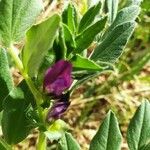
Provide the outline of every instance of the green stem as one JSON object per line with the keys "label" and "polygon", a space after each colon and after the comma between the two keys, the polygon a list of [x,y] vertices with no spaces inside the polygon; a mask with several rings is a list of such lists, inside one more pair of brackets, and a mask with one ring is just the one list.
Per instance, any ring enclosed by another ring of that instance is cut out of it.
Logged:
{"label": "green stem", "polygon": [[22,62],[18,56],[17,52],[18,54],[18,49],[12,45],[11,45],[9,49],[8,47],[8,51],[11,56],[15,62],[15,63],[17,67],[21,73],[22,75],[23,73],[23,66]]}
{"label": "green stem", "polygon": [[46,137],[44,133],[42,132],[40,132],[39,135],[37,146],[37,150],[46,150]]}
{"label": "green stem", "polygon": [[[13,59],[17,67],[22,75],[26,81],[27,84],[31,91],[34,96],[36,103],[39,116],[41,123],[44,123],[43,117],[43,113],[42,109],[40,105],[42,104],[43,100],[42,94],[37,90],[34,84],[31,79],[28,75],[24,70],[24,68],[22,62],[18,56],[17,51],[18,53],[18,49],[12,45],[11,45],[9,49],[8,47],[8,51],[11,56]],[[42,148],[46,148],[46,138],[43,132],[40,132],[39,135],[38,146],[37,144],[38,150],[45,150]]]}
{"label": "green stem", "polygon": [[43,98],[41,94],[36,88],[30,77],[27,75],[25,76],[24,77],[29,87],[35,98],[37,106],[41,106],[39,105],[42,104],[43,100]]}
{"label": "green stem", "polygon": [[40,104],[42,104],[43,100],[43,98],[39,91],[36,89],[31,79],[27,74],[24,78],[25,79],[28,86],[33,94],[36,101],[37,108],[39,116],[40,119],[42,123],[44,122],[43,117],[43,112],[41,107]]}
{"label": "green stem", "polygon": [[1,149],[12,150],[11,146],[7,144],[5,140],[0,137],[0,144],[1,146],[0,147]]}
{"label": "green stem", "polygon": [[41,94],[36,88],[34,85],[34,84],[31,79],[28,75],[24,70],[24,68],[22,62],[18,56],[17,52],[18,50],[17,48],[12,45],[11,45],[9,49],[8,50],[8,51],[13,59],[17,67],[22,75],[26,81],[26,82],[28,85],[32,93],[33,94],[36,101],[37,106],[38,106],[42,103],[43,99],[42,95]]}

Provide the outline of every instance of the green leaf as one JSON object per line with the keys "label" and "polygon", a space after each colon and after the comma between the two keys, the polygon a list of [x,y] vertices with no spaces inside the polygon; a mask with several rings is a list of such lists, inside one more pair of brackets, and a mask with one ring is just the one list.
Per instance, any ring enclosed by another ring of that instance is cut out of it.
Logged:
{"label": "green leaf", "polygon": [[67,48],[68,53],[67,51],[68,54],[72,52],[72,51],[76,46],[75,40],[73,35],[71,31],[70,30],[67,25],[63,24],[64,35],[65,41]]}
{"label": "green leaf", "polygon": [[107,115],[103,122],[98,131],[92,140],[90,147],[90,150],[121,150],[121,144],[122,138],[119,128],[118,124],[117,119],[114,114],[110,111]]}
{"label": "green leaf", "polygon": [[[92,59],[97,60],[108,62],[113,62],[119,57],[122,52],[122,51],[133,31],[135,27],[135,23],[132,22],[137,18],[137,17],[140,11],[140,7],[134,5],[129,7],[124,8],[118,12],[117,16],[113,23],[108,29],[105,33],[102,38],[103,39],[101,44],[95,49],[95,51],[92,56]],[[106,56],[106,55],[108,55],[107,59]]]}
{"label": "green leaf", "polygon": [[115,19],[117,15],[118,5],[118,0],[106,0],[105,3],[106,10],[108,13],[108,19],[110,24],[112,24],[112,23]]}
{"label": "green leaf", "polygon": [[1,48],[0,49],[0,112],[2,109],[3,100],[8,96],[10,92],[13,88],[14,84],[13,86],[13,82],[11,74],[9,67],[9,66],[6,50]]}
{"label": "green leaf", "polygon": [[76,32],[76,29],[78,25],[78,20],[77,13],[75,7],[71,4],[69,4],[67,8],[63,11],[62,18],[63,23],[66,24],[73,34],[74,33]]}
{"label": "green leaf", "polygon": [[143,146],[140,150],[150,150],[150,143],[146,144],[148,145]]}
{"label": "green leaf", "polygon": [[30,1],[24,0],[1,0],[0,3],[0,43],[1,43],[5,46],[9,47],[11,43],[18,42],[20,42],[25,35],[26,30],[30,28],[35,21],[37,17],[43,8],[42,1],[40,0],[28,0]]}
{"label": "green leaf", "polygon": [[73,76],[76,77],[74,78],[78,80],[72,88],[71,90],[72,90],[79,87],[79,86],[85,82],[94,78],[105,72],[112,72],[112,70],[114,70],[112,66],[108,64],[104,64],[100,64],[101,67],[103,65],[103,70],[99,71],[91,71],[93,70],[89,71],[83,71],[85,70],[81,71],[76,71],[78,72],[73,71]]}
{"label": "green leaf", "polygon": [[143,0],[128,0],[128,5],[140,5]]}
{"label": "green leaf", "polygon": [[94,24],[89,27],[85,30],[78,36],[77,37],[75,40],[76,40],[76,51],[74,52],[80,53],[84,50],[90,46],[90,45],[94,40],[94,39],[98,33],[99,34],[104,28],[107,20],[106,16],[105,18],[101,19]]}
{"label": "green leaf", "polygon": [[119,11],[115,20],[110,28],[112,30],[117,26],[124,23],[135,21],[135,20],[139,14],[140,12],[140,7],[134,5],[132,6],[123,8],[123,9]]}
{"label": "green leaf", "polygon": [[53,45],[53,49],[56,57],[56,61],[60,60],[61,59],[66,59],[67,51],[67,49],[65,41],[64,32],[62,26],[59,30],[59,34],[55,41]]}
{"label": "green leaf", "polygon": [[59,27],[60,22],[60,18],[58,14],[53,15],[53,16],[41,23],[32,27],[27,33],[26,41],[25,46],[23,50],[23,63],[26,70],[29,74],[31,76],[35,76],[44,57],[52,46],[54,40],[56,36],[57,31]]}
{"label": "green leaf", "polygon": [[128,7],[126,7],[124,8],[119,11],[116,17],[116,18],[112,24],[108,29],[103,36],[103,39],[107,37],[109,33],[113,31],[114,29],[115,28],[119,25],[129,22],[135,21],[135,20],[139,14],[140,12],[140,7],[139,7],[135,5]]}
{"label": "green leaf", "polygon": [[145,145],[149,144],[150,140],[150,116],[149,118],[150,114],[150,105],[149,101],[145,100],[137,110],[129,125],[127,133],[127,139],[130,150],[139,150],[145,146]]}
{"label": "green leaf", "polygon": [[[77,88],[82,84],[85,82],[87,82],[89,80],[94,79],[92,78],[96,77],[102,73],[103,72],[95,72],[97,73],[93,72],[88,72],[87,74],[83,74],[83,72],[79,73],[80,76],[75,75],[74,74],[75,78],[75,79],[77,79],[77,81],[73,87],[70,89],[73,90]],[[80,75],[80,74],[81,74],[82,75]]]}
{"label": "green leaf", "polygon": [[57,120],[51,125],[50,126],[48,129],[49,130],[44,132],[46,136],[50,141],[57,140],[58,140],[63,136],[64,132],[68,127],[68,125],[63,121],[59,119],[60,120]]}
{"label": "green leaf", "polygon": [[98,3],[89,9],[84,15],[81,20],[79,25],[78,32],[79,33],[83,32],[85,29],[93,23],[96,17],[99,13],[101,8],[101,2]]}
{"label": "green leaf", "polygon": [[133,32],[135,27],[135,22],[129,22],[122,24],[117,26],[117,27],[113,29],[113,31],[108,34],[106,38],[102,41],[102,43],[97,46],[92,55],[91,58],[92,59],[95,61],[111,62],[115,62],[121,54],[125,46]]}
{"label": "green leaf", "polygon": [[0,139],[0,150],[12,150],[10,146],[1,138]]}
{"label": "green leaf", "polygon": [[58,149],[61,150],[81,150],[80,146],[79,145],[76,141],[72,136],[71,134],[66,132],[61,139],[59,143]]}
{"label": "green leaf", "polygon": [[31,108],[31,102],[32,104],[34,100],[33,96],[25,83],[26,82],[22,82],[20,86],[12,91],[11,92],[4,102],[4,109],[2,119],[2,128],[3,134],[5,139],[8,144],[16,144],[20,142],[27,137],[27,135],[31,132],[29,131],[35,127],[35,122],[30,114]]}
{"label": "green leaf", "polygon": [[82,55],[76,54],[71,60],[71,62],[74,68],[78,69],[95,71],[101,71],[104,69],[101,67],[97,64],[91,60],[87,58],[80,56]]}
{"label": "green leaf", "polygon": [[37,77],[37,83],[40,87],[43,83],[43,81],[45,74],[46,70],[55,62],[55,56],[53,52],[54,51],[49,50],[51,51],[48,51],[48,52],[44,58],[39,69]]}

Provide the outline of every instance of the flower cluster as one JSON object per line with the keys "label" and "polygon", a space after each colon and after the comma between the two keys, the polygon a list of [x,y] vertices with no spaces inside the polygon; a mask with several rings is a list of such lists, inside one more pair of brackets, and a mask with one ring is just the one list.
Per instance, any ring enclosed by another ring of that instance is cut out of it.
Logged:
{"label": "flower cluster", "polygon": [[43,88],[46,93],[52,96],[55,100],[54,104],[49,111],[47,117],[48,121],[52,120],[50,119],[52,118],[56,119],[61,117],[61,115],[65,112],[69,105],[70,104],[69,99],[69,94],[64,94],[64,91],[68,89],[71,86],[72,82],[72,78],[71,74],[72,70],[72,65],[70,62],[63,60],[61,60],[57,62],[51,67],[47,69],[44,79]]}

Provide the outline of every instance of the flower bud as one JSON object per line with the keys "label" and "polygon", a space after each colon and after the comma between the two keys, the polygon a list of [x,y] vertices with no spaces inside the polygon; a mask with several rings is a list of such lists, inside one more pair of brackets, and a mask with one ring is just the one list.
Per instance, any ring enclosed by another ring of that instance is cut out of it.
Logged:
{"label": "flower bud", "polygon": [[53,119],[59,119],[67,109],[69,107],[70,103],[69,101],[59,101],[57,102],[53,105],[49,111],[47,116],[47,120],[50,121]]}
{"label": "flower bud", "polygon": [[43,88],[47,93],[55,96],[59,96],[62,95],[63,91],[67,89],[71,86],[72,82],[71,71],[72,73],[72,64],[69,62],[64,60],[60,60],[47,70],[44,78]]}

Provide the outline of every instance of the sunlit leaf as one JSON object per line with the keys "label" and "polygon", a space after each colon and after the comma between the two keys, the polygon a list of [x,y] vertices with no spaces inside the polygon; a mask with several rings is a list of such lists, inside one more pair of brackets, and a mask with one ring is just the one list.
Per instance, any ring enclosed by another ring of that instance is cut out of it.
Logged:
{"label": "sunlit leaf", "polygon": [[121,54],[123,50],[131,35],[132,34],[135,27],[135,22],[129,22],[119,25],[110,32],[107,36],[96,48],[93,53],[91,57],[91,59],[95,61],[110,62],[115,62]]}
{"label": "sunlit leaf", "polygon": [[26,70],[29,74],[31,76],[35,76],[44,57],[52,46],[54,40],[59,27],[60,22],[60,18],[59,15],[56,14],[51,17],[43,22],[32,27],[27,33],[25,46],[23,50],[23,63]]}
{"label": "sunlit leaf", "polygon": [[5,46],[9,47],[10,45],[11,44],[15,42],[20,42],[25,35],[26,30],[30,28],[35,21],[37,17],[43,8],[43,5],[41,0],[1,0],[0,3],[0,43],[1,43]]}
{"label": "sunlit leaf", "polygon": [[101,19],[94,24],[90,26],[86,29],[80,34],[79,33],[79,37],[78,35],[75,40],[76,42],[76,53],[80,53],[84,50],[90,46],[90,45],[94,40],[94,39],[98,33],[99,34],[104,28],[107,20],[107,18],[105,17]]}
{"label": "sunlit leaf", "polygon": [[90,70],[95,71],[93,70],[97,71],[101,71],[104,69],[97,64],[91,60],[87,58],[83,57],[78,54],[74,56],[71,60],[72,63],[74,68],[79,69],[85,70],[89,70],[90,72]]}
{"label": "sunlit leaf", "polygon": [[77,13],[75,7],[71,4],[69,4],[67,8],[63,11],[62,15],[62,19],[63,23],[67,25],[71,32],[74,33],[76,32],[76,29],[78,25],[78,18]]}
{"label": "sunlit leaf", "polygon": [[93,23],[96,17],[100,11],[101,6],[101,2],[98,3],[90,8],[84,15],[81,20],[79,26],[78,33],[81,33],[83,31],[89,26]]}

